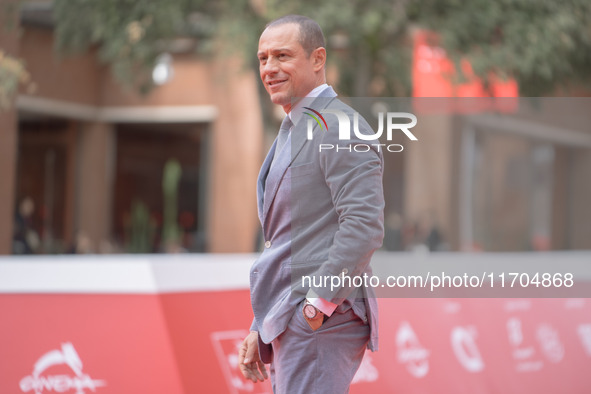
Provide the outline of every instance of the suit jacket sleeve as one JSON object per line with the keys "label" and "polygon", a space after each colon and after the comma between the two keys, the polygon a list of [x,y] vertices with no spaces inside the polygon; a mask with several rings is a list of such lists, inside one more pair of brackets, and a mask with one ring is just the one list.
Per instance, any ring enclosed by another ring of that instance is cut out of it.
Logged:
{"label": "suit jacket sleeve", "polygon": [[[353,277],[368,272],[368,266],[372,255],[382,244],[384,232],[383,217],[384,203],[382,178],[383,174],[383,159],[381,151],[374,144],[379,144],[378,140],[366,141],[357,138],[352,131],[352,141],[340,141],[336,132],[323,133],[322,143],[345,147],[351,145],[351,153],[346,149],[324,151],[319,153],[320,166],[331,195],[334,208],[338,216],[338,227],[328,254],[328,260],[322,264],[316,274],[321,275],[339,276],[343,274]],[[313,291],[320,297],[337,304],[342,303],[356,288],[345,286],[331,289],[330,286],[314,287]],[[369,125],[360,116],[359,129],[363,134],[373,133]],[[358,152],[353,149],[357,144],[361,146]],[[370,151],[364,152],[367,146]]]}

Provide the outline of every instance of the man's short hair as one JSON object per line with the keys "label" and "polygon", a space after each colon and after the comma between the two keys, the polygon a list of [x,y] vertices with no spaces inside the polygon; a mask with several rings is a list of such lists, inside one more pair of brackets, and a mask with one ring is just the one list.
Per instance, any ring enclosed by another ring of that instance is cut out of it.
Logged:
{"label": "man's short hair", "polygon": [[266,26],[266,28],[280,26],[280,25],[293,23],[299,25],[299,41],[301,45],[306,52],[308,56],[316,49],[320,47],[325,47],[325,38],[321,28],[317,22],[310,18],[300,15],[296,15],[292,14],[281,17],[270,22]]}

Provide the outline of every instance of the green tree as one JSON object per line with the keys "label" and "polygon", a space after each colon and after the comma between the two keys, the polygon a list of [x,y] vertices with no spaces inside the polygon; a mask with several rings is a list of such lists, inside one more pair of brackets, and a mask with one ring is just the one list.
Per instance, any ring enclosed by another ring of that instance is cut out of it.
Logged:
{"label": "green tree", "polygon": [[408,5],[409,18],[417,23],[441,33],[441,44],[457,63],[460,57],[468,58],[478,76],[485,76],[490,72],[517,78],[522,96],[537,96],[553,92],[558,87],[568,87],[583,84],[589,89],[591,77],[591,2],[584,0],[567,0],[558,2],[550,0],[472,0],[468,1],[454,0],[412,0]]}
{"label": "green tree", "polygon": [[591,4],[588,0],[567,0],[560,2],[552,0],[371,0],[351,0],[346,2],[301,0],[296,2],[284,0],[223,0],[215,2],[203,0],[54,0],[54,11],[57,46],[61,52],[84,51],[96,46],[101,61],[109,64],[119,80],[144,91],[150,88],[150,72],[158,55],[165,51],[174,37],[188,37],[194,40],[196,53],[206,54],[219,47],[215,40],[225,43],[225,47],[243,50],[250,66],[256,67],[255,55],[258,37],[266,22],[286,13],[299,13],[315,18],[324,29],[328,39],[329,59],[337,68],[339,75],[338,89],[342,94],[352,96],[389,95],[406,96],[411,92],[410,70],[412,43],[410,32],[419,27],[439,32],[441,45],[456,63],[461,58],[469,59],[477,75],[485,76],[492,72],[517,79],[523,96],[535,96],[551,93],[559,86],[589,86],[591,63]]}
{"label": "green tree", "polygon": [[20,88],[25,86],[29,91],[33,91],[35,87],[31,81],[30,76],[26,69],[24,61],[13,54],[5,47],[12,47],[6,41],[16,41],[18,36],[18,28],[19,10],[20,2],[17,0],[0,0],[0,109],[8,107]]}
{"label": "green tree", "polygon": [[206,41],[214,35],[214,20],[217,13],[213,6],[208,6],[208,1],[186,0],[55,0],[53,10],[55,21],[56,43],[57,49],[63,53],[83,52],[93,47],[97,47],[99,60],[110,65],[116,78],[126,85],[135,87],[142,91],[149,90],[151,83],[151,71],[159,54],[167,50],[170,40],[178,37],[187,36],[197,40]]}

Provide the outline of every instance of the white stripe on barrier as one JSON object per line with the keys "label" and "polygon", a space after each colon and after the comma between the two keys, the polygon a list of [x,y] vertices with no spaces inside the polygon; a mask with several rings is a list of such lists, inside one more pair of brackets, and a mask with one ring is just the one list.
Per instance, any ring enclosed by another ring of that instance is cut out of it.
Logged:
{"label": "white stripe on barrier", "polygon": [[135,255],[77,256],[73,255],[22,257],[0,257],[0,293],[152,293],[213,290],[249,289],[249,269],[256,256],[252,254],[240,255],[188,254],[186,255]]}
{"label": "white stripe on barrier", "polygon": [[[219,291],[249,288],[249,271],[258,254],[180,254],[176,255],[155,254],[151,255],[68,255],[24,257],[20,256],[0,256],[0,293],[164,293],[194,291]],[[489,274],[514,271],[528,273],[533,276],[537,272],[576,272],[575,281],[591,282],[591,251],[570,251],[568,252],[524,253],[413,253],[377,252],[372,261],[375,275],[384,278],[390,275],[401,275],[444,270],[446,274],[480,274],[484,266]]]}

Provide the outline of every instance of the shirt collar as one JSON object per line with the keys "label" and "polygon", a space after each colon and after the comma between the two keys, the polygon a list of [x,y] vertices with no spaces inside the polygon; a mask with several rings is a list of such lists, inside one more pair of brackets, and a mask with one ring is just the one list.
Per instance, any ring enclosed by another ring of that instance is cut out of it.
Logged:
{"label": "shirt collar", "polygon": [[[294,125],[299,121],[303,113],[303,102],[311,102],[308,100],[299,100],[287,115],[292,121]],[[319,94],[321,92],[329,86],[329,85],[325,83],[316,87],[309,92],[305,97],[308,98],[313,97],[317,97]]]}

